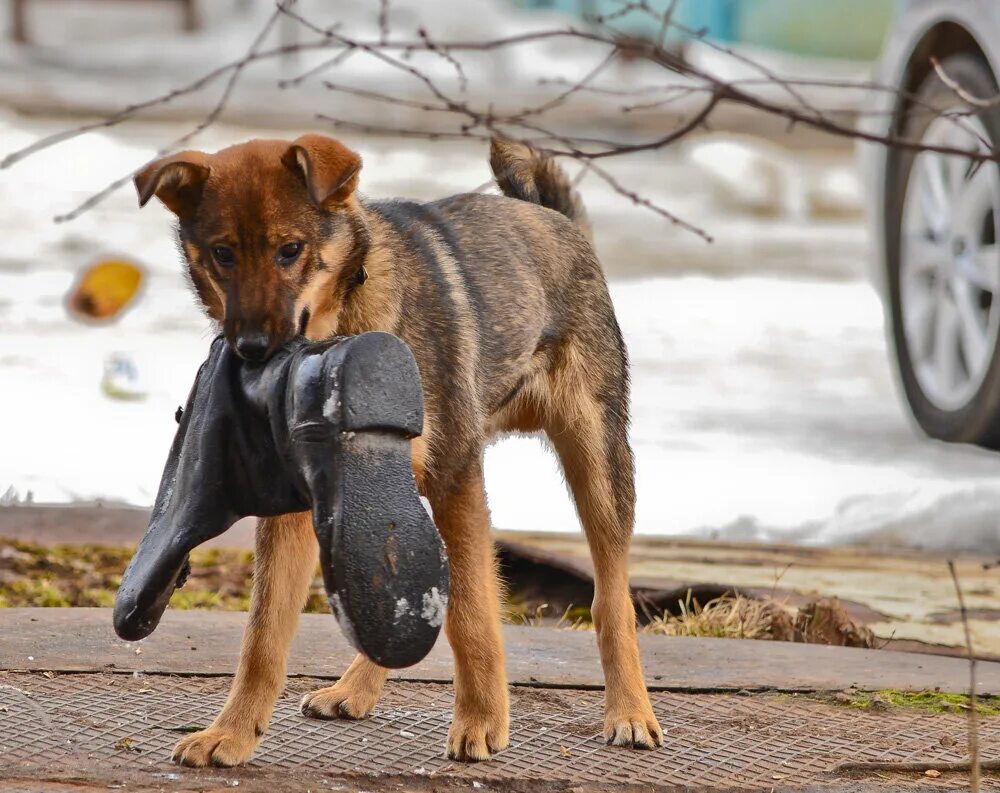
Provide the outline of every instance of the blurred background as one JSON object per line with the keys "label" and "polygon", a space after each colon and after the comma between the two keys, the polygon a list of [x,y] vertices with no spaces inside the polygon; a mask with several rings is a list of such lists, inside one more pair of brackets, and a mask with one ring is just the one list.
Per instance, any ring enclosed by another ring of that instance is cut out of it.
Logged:
{"label": "blurred background", "polygon": [[[887,339],[871,223],[866,223],[866,167],[855,143],[738,108],[721,108],[706,127],[667,148],[605,162],[617,181],[706,232],[712,242],[626,200],[598,178],[582,173],[580,183],[633,364],[633,439],[638,471],[638,533],[812,544],[863,544],[1000,552],[998,460],[990,450],[927,440],[895,384],[895,354]],[[115,126],[100,126],[0,169],[0,373],[2,432],[0,491],[4,505],[95,502],[150,506],[181,405],[214,332],[185,285],[169,213],[154,202],[140,212],[127,175],[211,114],[225,87],[224,79],[154,106]],[[274,10],[266,0],[3,0],[0,4],[0,157],[191,83],[245,53]],[[316,70],[331,54],[305,51],[257,61],[243,71],[220,117],[185,146],[212,150],[253,137],[294,137],[309,130],[334,133],[363,155],[362,194],[427,199],[478,188],[489,179],[486,145],[473,140],[442,142],[336,127],[317,114],[377,127],[422,127],[418,111],[330,89],[323,81],[402,96],[418,96],[422,88],[411,76],[369,59],[353,58],[329,74]],[[889,0],[680,0],[676,20],[697,34],[670,31],[667,41],[690,62],[729,79],[761,75],[744,57],[777,73],[817,81],[867,81],[904,8]],[[387,6],[392,31],[412,36],[420,26],[441,39],[500,37],[545,27],[586,26],[588,16],[611,13],[619,5],[598,0],[475,0],[459,3],[402,0]],[[578,524],[554,460],[536,439],[515,437],[496,443],[487,454],[487,485],[495,526],[507,529],[574,532]],[[468,58],[468,97],[500,104],[535,103],[580,77],[591,57],[578,42],[547,42]],[[615,86],[654,91],[664,72],[622,59],[563,114],[574,129],[630,139],[657,134],[692,110],[695,96],[635,112],[623,111]],[[90,320],[79,292],[86,267],[107,259],[135,262],[143,271],[137,294],[111,318]],[[299,1],[298,12],[324,26],[336,23],[357,35],[379,36],[381,4]],[[844,121],[863,116],[865,93],[812,86],[801,89]],[[267,33],[269,47],[314,39],[309,30],[284,17]],[[53,222],[116,180],[124,186],[73,220]],[[620,28],[639,38],[659,35],[648,19],[637,13],[617,20]],[[450,65],[441,58],[423,66],[443,80],[456,80]]]}

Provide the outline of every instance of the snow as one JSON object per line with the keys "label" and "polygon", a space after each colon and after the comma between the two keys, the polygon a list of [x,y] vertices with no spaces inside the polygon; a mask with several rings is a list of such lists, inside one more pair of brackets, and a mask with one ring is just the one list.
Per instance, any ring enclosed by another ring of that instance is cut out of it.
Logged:
{"label": "snow", "polygon": [[[879,301],[865,279],[865,245],[850,154],[781,154],[773,164],[769,147],[744,147],[737,139],[714,151],[757,172],[798,162],[800,198],[788,194],[792,180],[777,178],[767,213],[745,203],[719,201],[721,162],[697,154],[700,143],[611,165],[617,175],[715,235],[714,246],[629,206],[591,178],[581,183],[633,364],[632,440],[637,454],[638,532],[814,543],[864,542],[1000,551],[1000,531],[993,519],[1000,504],[997,457],[980,450],[928,442],[915,432],[894,390]],[[72,223],[56,225],[49,220],[139,164],[187,127],[162,123],[132,126],[122,134],[95,131],[0,172],[0,372],[3,439],[0,485],[8,500],[55,502],[97,499],[151,505],[176,425],[173,411],[183,402],[214,332],[196,307],[182,277],[168,213],[154,203],[140,212],[128,186]],[[571,530],[578,525],[554,459],[537,439],[517,438],[497,442],[486,454],[487,483],[494,524],[505,529]],[[481,185],[488,177],[484,148],[371,138],[350,140],[365,156],[362,189],[370,195],[428,198]],[[146,266],[147,284],[133,307],[112,326],[81,325],[70,318],[62,303],[80,268],[109,254],[135,257]],[[100,388],[104,360],[125,352],[136,362],[147,396],[142,401],[111,400]],[[60,122],[0,114],[0,155],[61,128]],[[251,127],[218,126],[196,143],[209,150],[262,133]],[[836,198],[833,213],[812,196],[825,190]]]}
{"label": "snow", "polygon": [[[683,276],[613,285],[612,294],[633,363],[633,440],[637,474],[637,531],[647,533],[825,544],[859,542],[986,551],[1000,549],[1000,529],[995,518],[1000,501],[1000,488],[992,485],[999,464],[992,455],[976,450],[935,444],[914,436],[895,396],[885,356],[881,310],[874,292],[864,283],[797,282],[767,278],[714,279]],[[494,520],[503,527],[542,530],[573,524],[571,501],[551,498],[562,482],[555,462],[536,439],[518,439],[493,448],[486,458]]]}

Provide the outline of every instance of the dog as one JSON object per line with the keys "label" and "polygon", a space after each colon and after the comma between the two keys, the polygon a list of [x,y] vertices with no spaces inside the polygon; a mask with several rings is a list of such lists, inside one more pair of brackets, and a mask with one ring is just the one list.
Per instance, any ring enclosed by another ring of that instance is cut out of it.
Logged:
{"label": "dog", "polygon": [[[177,217],[178,240],[195,294],[237,354],[248,360],[262,361],[299,333],[312,340],[379,330],[397,334],[411,347],[420,369],[426,406],[424,432],[412,442],[413,471],[420,492],[428,499],[451,560],[451,588],[445,626],[455,661],[455,705],[446,754],[459,761],[484,761],[508,744],[509,706],[501,633],[500,596],[482,469],[484,446],[499,434],[544,432],[556,451],[575,501],[594,562],[595,590],[592,613],[606,684],[604,735],[609,744],[651,750],[664,739],[650,703],[642,672],[626,565],[634,521],[634,470],[628,432],[629,375],[627,355],[581,200],[556,161],[521,143],[496,139],[491,142],[490,164],[502,195],[468,193],[426,203],[369,200],[357,194],[362,159],[339,141],[309,133],[293,141],[253,140],[210,154],[189,150],[149,163],[134,178],[141,206],[155,196]],[[317,545],[309,512],[259,520],[249,619],[230,696],[212,725],[179,741],[172,757],[185,766],[232,766],[248,761],[261,739],[285,680],[287,654],[317,565]],[[389,672],[359,655],[336,684],[305,695],[300,708],[307,717],[361,719],[372,713]]]}

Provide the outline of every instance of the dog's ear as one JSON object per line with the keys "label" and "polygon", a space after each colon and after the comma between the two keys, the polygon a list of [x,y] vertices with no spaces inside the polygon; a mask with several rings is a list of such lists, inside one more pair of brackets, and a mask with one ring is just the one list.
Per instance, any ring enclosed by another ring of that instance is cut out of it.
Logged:
{"label": "dog's ear", "polygon": [[200,200],[204,185],[210,173],[207,154],[196,151],[184,151],[149,163],[138,172],[134,178],[140,206],[144,206],[155,195],[171,211],[179,217],[186,217],[192,215]]}
{"label": "dog's ear", "polygon": [[322,206],[342,204],[350,197],[356,188],[362,163],[361,157],[338,141],[320,134],[306,134],[296,139],[282,158],[283,163],[289,168],[301,174],[312,199]]}

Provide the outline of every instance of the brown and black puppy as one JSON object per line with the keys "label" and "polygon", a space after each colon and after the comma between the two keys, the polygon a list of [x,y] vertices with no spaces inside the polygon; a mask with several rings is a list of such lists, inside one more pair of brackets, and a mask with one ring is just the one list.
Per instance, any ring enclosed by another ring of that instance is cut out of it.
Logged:
{"label": "brown and black puppy", "polygon": [[[306,135],[292,142],[255,140],[212,154],[185,152],[151,163],[135,179],[142,205],[155,195],[175,214],[192,284],[210,317],[220,323],[233,349],[247,359],[263,359],[299,332],[312,339],[380,330],[397,334],[411,346],[421,370],[426,406],[425,433],[414,441],[413,466],[419,489],[428,498],[451,559],[451,593],[445,626],[455,657],[455,712],[446,750],[452,759],[483,760],[508,744],[508,700],[500,626],[499,593],[482,472],[483,447],[501,432],[546,432],[563,466],[592,552],[596,579],[593,615],[606,683],[605,735],[612,744],[648,749],[662,744],[662,733],[650,705],[641,669],[626,565],[634,513],[633,459],[628,440],[628,372],[626,352],[580,201],[557,165],[521,144],[494,141],[490,162],[504,196],[464,194],[429,203],[364,200],[355,193],[362,160],[339,142],[321,135]],[[316,564],[317,546],[308,512],[259,521],[250,617],[232,690],[224,708],[210,728],[180,740],[173,757],[187,766],[234,765],[250,758],[268,723],[285,678],[286,657]],[[388,672],[360,655],[336,684],[305,696],[301,712],[316,718],[361,718],[373,711]]]}

